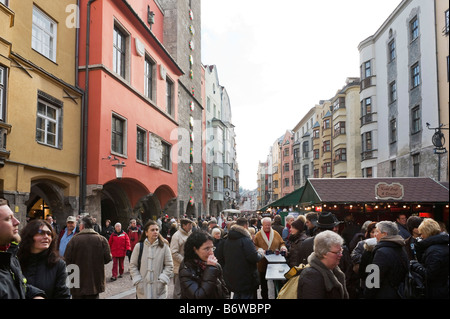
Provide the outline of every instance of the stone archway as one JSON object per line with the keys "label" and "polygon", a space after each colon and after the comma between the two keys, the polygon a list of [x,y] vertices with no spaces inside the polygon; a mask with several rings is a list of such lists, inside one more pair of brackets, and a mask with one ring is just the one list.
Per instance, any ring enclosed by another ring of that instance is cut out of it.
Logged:
{"label": "stone archway", "polygon": [[[71,215],[75,215],[78,203],[76,198],[70,198],[65,196],[65,185],[49,179],[36,179],[31,182],[30,193],[27,201],[24,203],[27,208],[27,216],[30,217],[30,212],[37,213],[35,218],[45,218],[45,214],[51,214],[59,225],[65,225],[66,218]],[[45,203],[46,207],[36,210],[35,204],[39,202]]]}
{"label": "stone archway", "polygon": [[102,225],[104,225],[106,220],[107,219],[111,220],[113,226],[116,222],[120,222],[122,225],[122,229],[126,229],[129,219],[131,215],[131,205],[127,195],[123,188],[117,183],[112,182],[104,185],[101,194],[101,213]]}

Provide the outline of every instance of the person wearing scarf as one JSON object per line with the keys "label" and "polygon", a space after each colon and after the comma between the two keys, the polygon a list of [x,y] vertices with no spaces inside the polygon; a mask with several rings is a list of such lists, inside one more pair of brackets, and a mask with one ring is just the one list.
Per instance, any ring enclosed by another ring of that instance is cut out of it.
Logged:
{"label": "person wearing scarf", "polygon": [[310,267],[305,268],[300,275],[298,283],[297,298],[300,299],[347,299],[349,298],[345,283],[345,275],[340,269],[338,265],[342,255],[342,251],[343,239],[339,235],[332,231],[327,230],[316,235],[314,241],[314,252],[308,258],[308,263]]}

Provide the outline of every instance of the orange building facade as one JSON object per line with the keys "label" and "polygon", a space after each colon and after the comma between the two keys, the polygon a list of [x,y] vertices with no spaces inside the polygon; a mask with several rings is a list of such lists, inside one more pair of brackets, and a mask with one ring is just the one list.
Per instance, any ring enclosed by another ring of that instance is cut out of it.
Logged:
{"label": "orange building facade", "polygon": [[[130,218],[140,218],[144,224],[149,219],[156,219],[162,213],[173,215],[176,208],[178,165],[177,167],[178,112],[178,79],[184,73],[163,45],[164,27],[162,10],[155,1],[138,1],[106,0],[96,1],[80,0],[79,45],[79,86],[85,90],[83,125],[83,150],[87,158],[82,165],[82,183],[86,184],[85,193],[81,195],[81,211],[95,216],[103,224],[106,219],[127,225]],[[117,173],[116,168],[122,169],[122,173]]]}

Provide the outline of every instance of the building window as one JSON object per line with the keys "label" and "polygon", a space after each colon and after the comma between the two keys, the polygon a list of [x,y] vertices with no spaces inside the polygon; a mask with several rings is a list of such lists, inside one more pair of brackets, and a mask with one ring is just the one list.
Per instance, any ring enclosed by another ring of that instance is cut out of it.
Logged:
{"label": "building window", "polygon": [[313,152],[313,159],[319,159],[320,154],[319,153],[319,149],[314,149]]}
{"label": "building window", "polygon": [[59,140],[60,136],[60,118],[61,108],[54,105],[43,99],[39,98],[38,97],[37,115],[36,136],[36,140],[40,143],[54,147],[58,147]]}
{"label": "building window", "polygon": [[162,147],[162,168],[169,171],[171,170],[171,159],[170,161],[171,155],[171,145],[167,143],[163,142],[161,143]]}
{"label": "building window", "polygon": [[314,169],[314,170],[313,174],[314,178],[319,178],[319,169]]}
{"label": "building window", "polygon": [[331,128],[330,127],[330,119],[325,119],[323,122],[323,130]]}
{"label": "building window", "polygon": [[449,10],[446,10],[445,13],[445,25],[444,30],[443,30],[445,35],[448,35],[450,26],[449,25],[450,21],[449,23]]}
{"label": "building window", "polygon": [[166,109],[168,114],[173,116],[173,82],[168,79],[166,81]]}
{"label": "building window", "polygon": [[309,141],[305,141],[303,144],[303,158],[305,158],[305,159],[309,157]]}
{"label": "building window", "polygon": [[414,154],[413,156],[412,154],[413,168],[413,176],[415,177],[419,177],[420,165],[420,159],[419,155],[421,154]]}
{"label": "building window", "polygon": [[393,62],[391,61],[395,60],[396,56],[396,44],[395,40],[392,40],[389,44],[389,62]]}
{"label": "building window", "polygon": [[285,178],[284,181],[284,185],[285,187],[289,187],[290,181],[289,183],[289,178]]}
{"label": "building window", "polygon": [[309,165],[303,165],[303,182],[305,183],[309,177]]}
{"label": "building window", "polygon": [[153,77],[155,64],[149,57],[145,57],[145,75],[144,82],[145,80],[144,86],[145,96],[151,100],[153,99]]}
{"label": "building window", "polygon": [[147,132],[144,130],[138,127],[137,130],[137,139],[136,143],[137,143],[136,147],[137,151],[136,154],[136,159],[141,162],[146,162],[147,160]]}
{"label": "building window", "polygon": [[417,16],[410,22],[410,29],[411,37],[411,41],[413,41],[418,38],[419,34],[419,22]]}
{"label": "building window", "polygon": [[369,167],[362,169],[362,176],[367,178],[371,178],[373,175],[373,171],[372,167]]}
{"label": "building window", "polygon": [[390,162],[391,173],[391,177],[396,177],[396,160],[394,160]]}
{"label": "building window", "polygon": [[126,121],[122,118],[119,117],[113,114],[112,118],[112,122],[111,137],[112,137],[111,144],[111,148],[112,152],[123,155],[125,154],[125,148],[126,126]]}
{"label": "building window", "polygon": [[364,63],[364,78],[368,78],[371,77],[372,74],[371,69],[371,61],[368,61]]}
{"label": "building window", "polygon": [[346,148],[341,148],[343,149],[337,149],[335,152],[335,156],[334,160],[335,162],[346,161]]}
{"label": "building window", "polygon": [[6,75],[7,69],[1,66],[0,67],[0,121],[5,121],[6,107],[6,97],[7,81],[7,77]]}
{"label": "building window", "polygon": [[342,134],[344,134],[346,133],[345,128],[345,123],[346,122],[342,121],[337,123],[334,125],[334,137],[336,137]]}
{"label": "building window", "polygon": [[327,162],[329,163],[324,163],[322,167],[322,175],[329,174],[331,173],[331,162]]}
{"label": "building window", "polygon": [[114,26],[113,39],[113,71],[125,79],[126,51],[126,37],[125,33],[120,30],[117,26]]}
{"label": "building window", "polygon": [[397,86],[396,81],[394,81],[390,83],[389,88],[389,102],[392,103],[396,101],[397,99]]}
{"label": "building window", "polygon": [[419,132],[421,129],[420,109],[420,108],[418,105],[411,110],[411,126],[412,130],[411,133],[413,134]]}
{"label": "building window", "polygon": [[368,151],[372,150],[372,136],[371,132],[367,132],[362,135],[362,150],[364,151]]}
{"label": "building window", "polygon": [[419,86],[420,84],[420,67],[418,63],[415,63],[411,68],[411,80],[412,88],[415,88]]}
{"label": "building window", "polygon": [[361,116],[362,114],[361,121],[361,126],[367,123],[373,122],[372,121],[372,114],[371,101],[371,97],[369,97],[361,101]]}
{"label": "building window", "polygon": [[289,172],[289,163],[285,163],[284,166],[284,172]]}
{"label": "building window", "polygon": [[56,22],[49,17],[39,9],[37,7],[33,7],[32,26],[32,48],[41,54],[54,62],[56,61],[57,28]]}
{"label": "building window", "polygon": [[314,131],[313,129],[313,139],[321,138],[320,137],[320,131],[319,129],[315,129]]}
{"label": "building window", "polygon": [[397,124],[396,119],[392,119],[390,122],[390,143],[395,143],[397,140]]}
{"label": "building window", "polygon": [[323,150],[324,154],[326,152],[330,152],[331,150],[331,141],[324,141],[323,146]]}

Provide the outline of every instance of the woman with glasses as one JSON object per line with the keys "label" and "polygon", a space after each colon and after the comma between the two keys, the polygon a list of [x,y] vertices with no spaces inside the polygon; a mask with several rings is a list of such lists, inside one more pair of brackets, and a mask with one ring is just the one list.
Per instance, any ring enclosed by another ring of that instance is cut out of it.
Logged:
{"label": "woman with glasses", "polygon": [[184,250],[184,260],[180,266],[179,277],[180,277],[181,295],[181,299],[223,299],[228,298],[228,291],[223,280],[222,269],[213,253],[215,249],[212,236],[203,231],[196,231],[189,236],[185,244]]}
{"label": "woman with glasses", "polygon": [[36,219],[28,223],[21,232],[21,241],[19,250],[17,255],[21,265],[22,271],[28,283],[45,291],[48,299],[70,299],[70,291],[66,284],[67,273],[65,261],[60,257],[56,249],[57,243],[52,227],[46,220]]}
{"label": "woman with glasses", "polygon": [[298,299],[348,299],[348,294],[345,283],[345,275],[340,269],[338,265],[343,254],[343,240],[341,236],[332,231],[326,230],[316,235],[314,239],[314,252],[308,258],[309,267],[305,268],[301,273],[299,278],[297,294]]}

